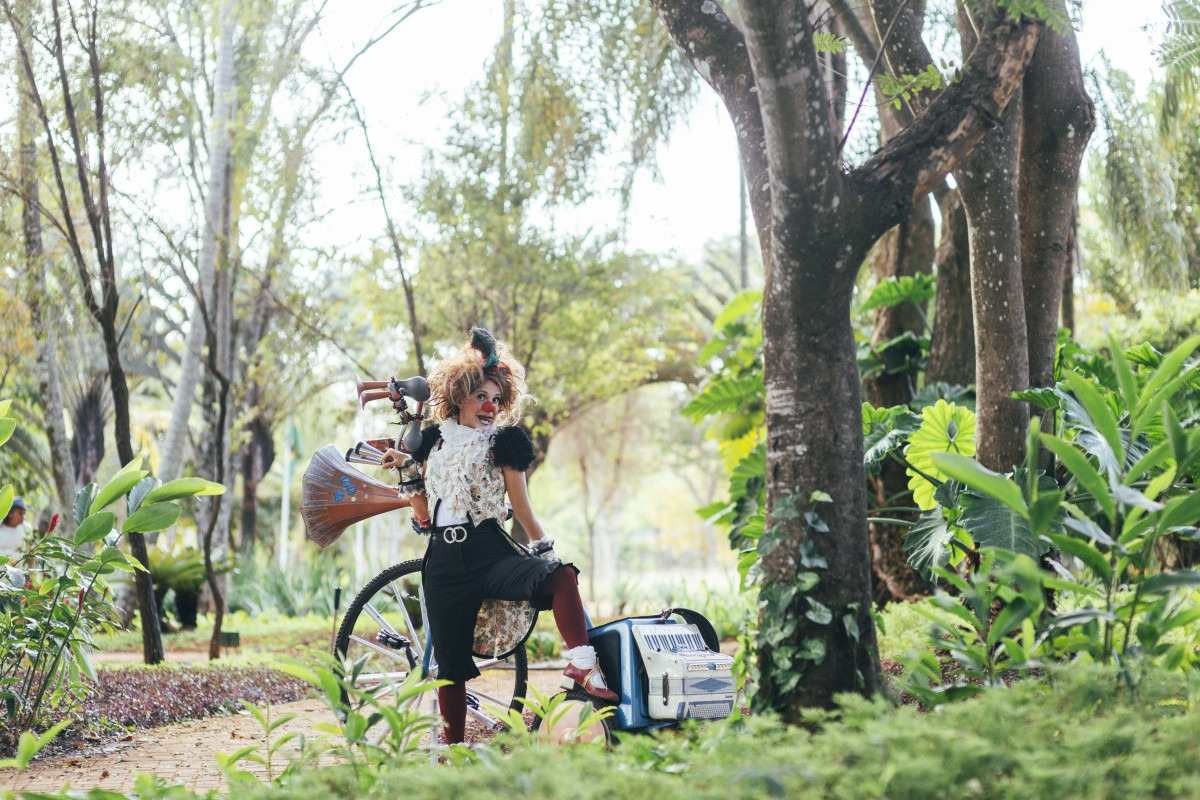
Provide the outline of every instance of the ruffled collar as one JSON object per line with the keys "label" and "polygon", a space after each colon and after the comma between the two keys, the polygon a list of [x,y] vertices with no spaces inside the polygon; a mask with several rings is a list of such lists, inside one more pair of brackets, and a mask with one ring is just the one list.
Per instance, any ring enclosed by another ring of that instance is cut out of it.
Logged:
{"label": "ruffled collar", "polygon": [[441,436],[447,445],[454,447],[465,445],[476,442],[489,440],[495,431],[494,425],[478,428],[473,428],[461,424],[454,420],[448,419],[441,423],[440,430]]}

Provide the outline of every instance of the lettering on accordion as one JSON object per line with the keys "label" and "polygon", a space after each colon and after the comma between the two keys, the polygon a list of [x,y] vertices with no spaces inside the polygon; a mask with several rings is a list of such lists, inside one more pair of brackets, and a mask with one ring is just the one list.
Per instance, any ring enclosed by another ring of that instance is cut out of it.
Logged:
{"label": "lettering on accordion", "polygon": [[732,672],[733,657],[709,650],[696,625],[673,623],[649,623],[632,626],[632,632],[649,681],[647,704],[649,715],[655,719],[668,720],[724,718],[732,712],[737,687]]}

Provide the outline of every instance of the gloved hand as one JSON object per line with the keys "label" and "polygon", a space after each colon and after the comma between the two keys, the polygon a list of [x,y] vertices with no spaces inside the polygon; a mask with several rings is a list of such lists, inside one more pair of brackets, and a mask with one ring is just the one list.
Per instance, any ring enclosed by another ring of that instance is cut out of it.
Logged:
{"label": "gloved hand", "polygon": [[548,537],[531,542],[530,549],[531,555],[548,560],[558,560],[554,549],[554,541]]}

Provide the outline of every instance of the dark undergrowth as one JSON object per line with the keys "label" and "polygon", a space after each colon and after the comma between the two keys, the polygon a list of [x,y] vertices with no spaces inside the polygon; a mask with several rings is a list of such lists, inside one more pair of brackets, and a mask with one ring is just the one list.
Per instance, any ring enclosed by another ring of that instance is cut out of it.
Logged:
{"label": "dark undergrowth", "polygon": [[[74,721],[44,753],[64,752],[97,745],[135,729],[142,729],[237,711],[244,699],[263,706],[297,701],[307,695],[307,685],[274,669],[252,666],[168,666],[142,667],[99,670],[97,683],[87,694],[81,709],[73,715]],[[10,753],[15,736],[0,726],[0,746],[5,754]]]}

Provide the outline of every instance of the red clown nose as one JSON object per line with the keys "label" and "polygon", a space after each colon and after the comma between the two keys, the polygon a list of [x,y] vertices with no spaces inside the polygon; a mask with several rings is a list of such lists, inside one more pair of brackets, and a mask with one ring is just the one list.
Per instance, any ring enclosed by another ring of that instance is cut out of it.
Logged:
{"label": "red clown nose", "polygon": [[491,400],[485,400],[480,407],[480,412],[487,414],[494,414],[496,410],[496,407]]}

